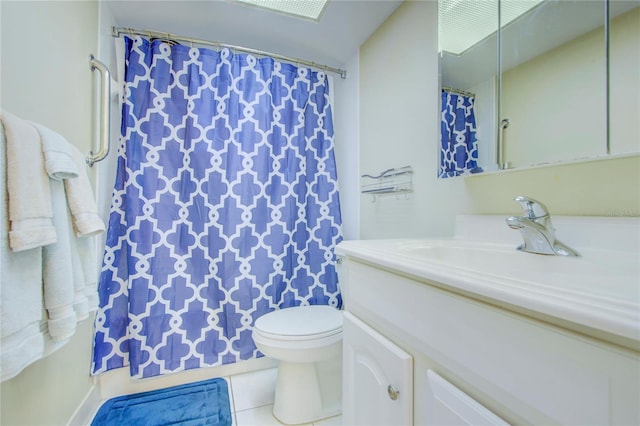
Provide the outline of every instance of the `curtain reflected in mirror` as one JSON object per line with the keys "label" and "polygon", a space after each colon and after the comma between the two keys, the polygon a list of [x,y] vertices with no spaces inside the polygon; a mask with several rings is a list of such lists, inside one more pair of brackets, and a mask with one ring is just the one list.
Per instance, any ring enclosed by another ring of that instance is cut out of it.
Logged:
{"label": "curtain reflected in mirror", "polygon": [[482,168],[478,166],[478,157],[475,110],[474,104],[475,97],[473,93],[458,91],[451,88],[443,88],[441,94],[441,105],[440,162],[439,177],[442,178],[482,172]]}

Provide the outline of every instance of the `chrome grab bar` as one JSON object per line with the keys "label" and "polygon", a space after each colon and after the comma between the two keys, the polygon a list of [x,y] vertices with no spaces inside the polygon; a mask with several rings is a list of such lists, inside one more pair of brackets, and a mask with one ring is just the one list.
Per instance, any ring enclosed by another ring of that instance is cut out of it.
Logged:
{"label": "chrome grab bar", "polygon": [[504,162],[504,133],[505,129],[509,127],[510,120],[505,118],[506,119],[501,120],[499,127],[498,144],[496,155],[497,158],[496,161],[498,165],[498,169],[501,170],[509,169],[511,165],[507,162]]}
{"label": "chrome grab bar", "polygon": [[86,160],[87,164],[91,167],[95,163],[104,159],[109,154],[110,126],[109,122],[110,114],[110,96],[111,90],[110,86],[111,82],[110,72],[105,64],[95,58],[93,54],[90,57],[90,65],[91,71],[98,70],[101,76],[100,81],[100,147],[96,154],[92,150]]}

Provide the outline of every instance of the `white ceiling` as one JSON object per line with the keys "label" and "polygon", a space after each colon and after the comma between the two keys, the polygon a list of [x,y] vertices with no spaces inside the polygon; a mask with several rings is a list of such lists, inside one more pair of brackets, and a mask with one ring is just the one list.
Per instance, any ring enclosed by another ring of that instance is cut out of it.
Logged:
{"label": "white ceiling", "polygon": [[338,68],[343,67],[355,54],[359,47],[402,2],[402,0],[330,0],[319,22],[315,22],[272,12],[228,0],[199,0],[193,1],[171,0],[105,0],[113,14],[117,26],[153,30],[251,48],[310,61]]}

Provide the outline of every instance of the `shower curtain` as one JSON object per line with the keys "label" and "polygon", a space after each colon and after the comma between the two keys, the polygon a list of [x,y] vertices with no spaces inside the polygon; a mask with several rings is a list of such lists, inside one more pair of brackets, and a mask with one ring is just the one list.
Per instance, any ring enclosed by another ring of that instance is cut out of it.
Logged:
{"label": "shower curtain", "polygon": [[341,239],[341,221],[333,146],[333,127],[328,81],[324,74],[268,58],[164,43],[138,37],[125,39],[126,79],[117,173],[99,287],[100,305],[96,318],[92,372],[96,374],[128,365],[132,377],[148,377],[176,371],[230,363],[260,356],[251,338],[252,325],[259,316],[278,308],[311,304],[341,305],[333,249]]}
{"label": "shower curtain", "polygon": [[468,96],[447,90],[442,90],[441,100],[440,164],[438,177],[443,178],[481,172],[482,168],[477,165],[478,153],[474,104],[475,100],[473,96]]}

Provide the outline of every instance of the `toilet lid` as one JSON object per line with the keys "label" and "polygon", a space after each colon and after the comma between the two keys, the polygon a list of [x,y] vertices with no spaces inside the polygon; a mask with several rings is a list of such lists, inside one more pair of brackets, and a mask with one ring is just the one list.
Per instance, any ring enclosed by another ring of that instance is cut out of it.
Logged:
{"label": "toilet lid", "polygon": [[288,337],[292,339],[315,338],[320,338],[333,335],[342,332],[342,324],[343,318],[342,311],[332,307],[324,305],[312,305],[287,308],[273,311],[257,319],[254,326],[254,330],[262,334],[271,335],[283,339]]}

